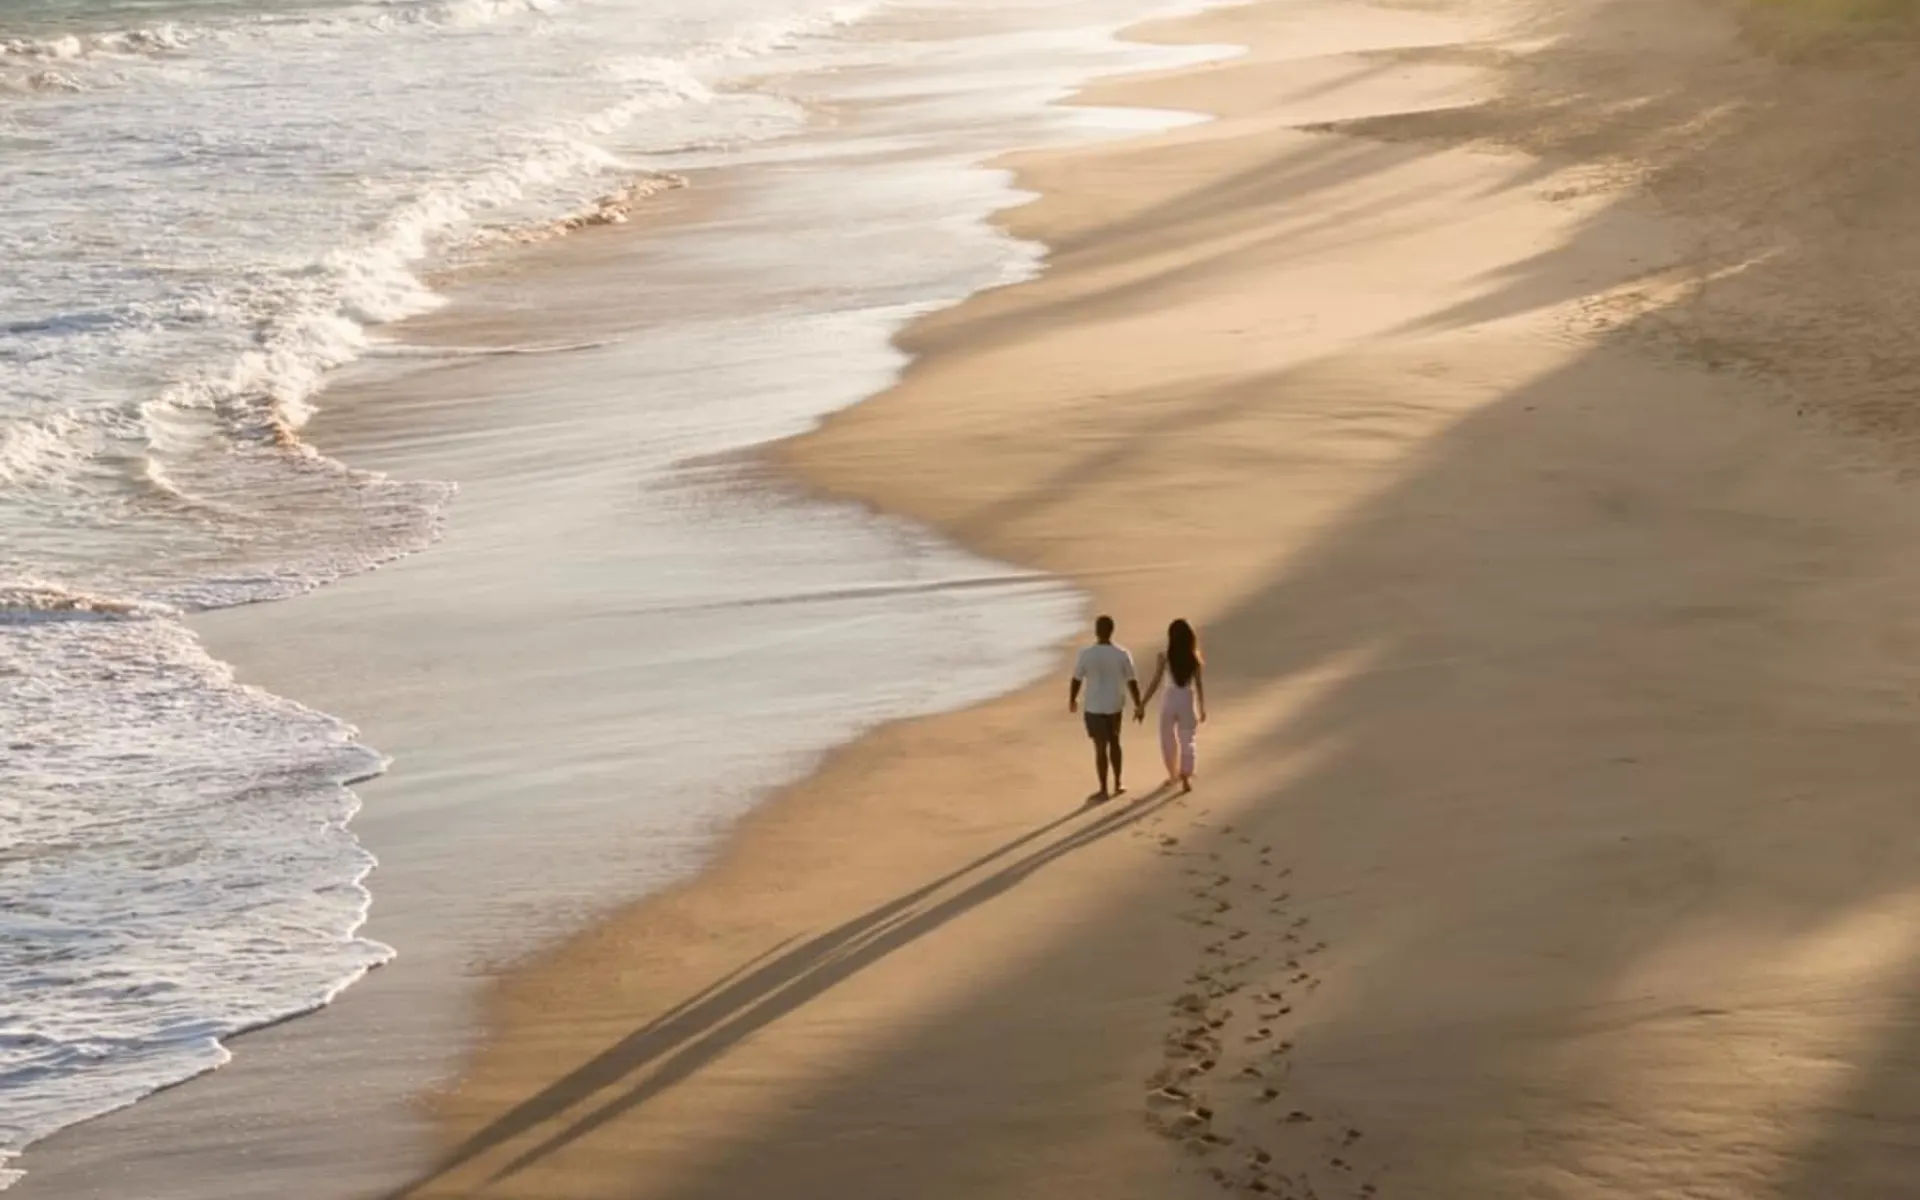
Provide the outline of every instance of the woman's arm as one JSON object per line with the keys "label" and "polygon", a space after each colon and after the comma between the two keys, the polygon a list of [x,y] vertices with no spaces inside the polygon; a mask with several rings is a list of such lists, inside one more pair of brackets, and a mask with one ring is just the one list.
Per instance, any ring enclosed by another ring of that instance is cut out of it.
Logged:
{"label": "woman's arm", "polygon": [[1204,683],[1204,666],[1196,666],[1194,682],[1198,713],[1198,721],[1204,723],[1207,719],[1207,707]]}
{"label": "woman's arm", "polygon": [[1144,709],[1145,705],[1150,702],[1157,690],[1167,669],[1167,660],[1163,651],[1158,657],[1154,671],[1141,699],[1140,708]]}

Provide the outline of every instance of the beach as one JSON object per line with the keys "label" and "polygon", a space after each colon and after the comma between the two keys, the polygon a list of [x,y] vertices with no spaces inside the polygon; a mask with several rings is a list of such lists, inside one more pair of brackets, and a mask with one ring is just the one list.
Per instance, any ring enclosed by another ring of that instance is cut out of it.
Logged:
{"label": "beach", "polygon": [[[1128,30],[1174,58],[1083,90],[1061,112],[1136,114],[1137,126],[977,133],[1042,146],[996,162],[1028,198],[992,224],[1044,260],[957,256],[904,324],[820,329],[798,299],[761,355],[645,340],[655,325],[725,320],[744,293],[698,246],[787,245],[826,223],[757,205],[754,170],[806,175],[793,159],[699,176],[632,228],[588,230],[447,287],[454,303],[412,326],[413,347],[623,342],[602,357],[542,354],[349,377],[309,431],[316,446],[398,478],[462,481],[444,544],[293,602],[206,614],[194,628],[248,682],[350,720],[394,762],[353,827],[379,861],[369,933],[399,955],[320,1014],[239,1039],[222,1071],[51,1140],[29,1156],[21,1196],[744,1197],[1525,1197],[1882,1198],[1914,1192],[1917,899],[1907,853],[1920,645],[1910,411],[1914,153],[1904,129],[1920,86],[1896,35],[1772,4],[1258,1]],[[1127,794],[1094,804],[1091,753],[1066,697],[1068,665],[1098,611],[1147,667],[1176,616],[1201,630],[1210,705],[1192,794],[1163,786],[1152,724],[1126,726]],[[706,442],[656,412],[606,414],[598,401],[672,362],[690,379],[816,376],[838,390]],[[906,217],[899,260],[867,244],[847,277],[878,288],[936,249],[933,218]],[[914,107],[885,71],[836,113],[853,128]],[[718,727],[744,772],[724,786],[675,776]],[[647,306],[621,290],[642,269],[710,281]],[[724,573],[671,549],[680,526],[735,551]],[[786,304],[776,258],[725,260]],[[646,789],[700,788],[701,823]],[[634,482],[652,440],[670,486]],[[959,154],[942,180],[994,176]]]}
{"label": "beach", "polygon": [[[904,384],[781,454],[817,486],[933,522],[992,555],[1077,577],[1142,652],[1170,614],[1193,617],[1208,638],[1216,715],[1203,732],[1202,789],[1073,815],[1089,774],[1057,680],[967,714],[885,730],[749,821],[711,872],[503,982],[488,1012],[494,1035],[442,1105],[449,1162],[412,1194],[732,1196],[772,1185],[794,1195],[1533,1195],[1888,1195],[1905,1188],[1911,903],[1901,854],[1913,661],[1902,653],[1912,509],[1870,450],[1828,436],[1761,372],[1713,371],[1621,326],[1735,264],[1703,259],[1684,218],[1590,161],[1544,165],[1453,110],[1499,93],[1486,31],[1437,11],[1268,4],[1152,33],[1259,46],[1247,59],[1088,97],[1217,110],[1220,122],[1121,147],[1018,161],[1041,200],[1007,219],[1054,249],[1046,277],[922,322],[902,343],[916,358]],[[1647,79],[1743,44],[1728,14],[1598,6],[1552,30],[1627,57],[1672,44]],[[1559,134],[1541,96],[1533,130]]]}

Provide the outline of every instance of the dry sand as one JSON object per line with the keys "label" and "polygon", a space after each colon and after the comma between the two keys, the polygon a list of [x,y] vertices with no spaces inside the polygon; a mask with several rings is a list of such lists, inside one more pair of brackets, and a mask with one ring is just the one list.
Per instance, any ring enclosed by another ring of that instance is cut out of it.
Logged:
{"label": "dry sand", "polygon": [[[1128,799],[1088,810],[1089,757],[1058,680],[973,711],[883,730],[753,817],[708,874],[592,929],[501,980],[488,1003],[492,1035],[437,1107],[446,1161],[407,1195],[680,1200],[1216,1196],[1879,1198],[1920,1193],[1915,834],[1920,504],[1899,480],[1913,329],[1913,72],[1858,41],[1767,33],[1802,54],[1766,57],[1732,6],[1604,0],[1554,6],[1283,0],[1153,30],[1153,36],[1250,44],[1239,62],[1101,89],[1094,101],[1205,108],[1222,119],[1166,136],[1018,161],[1040,199],[1008,222],[1056,252],[1047,276],[921,323],[908,380],[781,455],[820,488],[933,522],[978,550],[1080,579],[1143,659],[1172,615],[1199,623],[1209,649],[1214,712],[1193,797],[1148,790],[1159,773],[1150,739],[1132,731]],[[1834,435],[1817,416],[1880,434],[1895,454]]]}

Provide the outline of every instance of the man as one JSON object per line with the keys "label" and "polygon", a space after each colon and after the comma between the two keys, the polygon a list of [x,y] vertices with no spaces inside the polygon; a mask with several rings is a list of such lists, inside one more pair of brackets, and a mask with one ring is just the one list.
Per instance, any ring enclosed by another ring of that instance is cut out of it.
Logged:
{"label": "man", "polygon": [[[1079,712],[1084,688],[1084,724],[1093,743],[1100,787],[1093,799],[1100,802],[1123,793],[1122,768],[1123,764],[1120,735],[1127,694],[1129,690],[1136,707],[1144,706],[1132,657],[1126,649],[1111,642],[1116,625],[1110,616],[1100,615],[1095,624],[1097,643],[1080,651],[1069,692],[1069,712]],[[1110,794],[1108,787],[1110,763],[1113,788]]]}

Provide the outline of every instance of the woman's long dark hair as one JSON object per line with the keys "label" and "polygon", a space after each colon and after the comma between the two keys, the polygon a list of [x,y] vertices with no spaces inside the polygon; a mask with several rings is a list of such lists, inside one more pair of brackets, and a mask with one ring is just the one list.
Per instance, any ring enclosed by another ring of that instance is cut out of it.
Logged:
{"label": "woman's long dark hair", "polygon": [[1178,686],[1185,687],[1190,685],[1203,662],[1197,635],[1191,625],[1185,619],[1177,619],[1169,625],[1166,658],[1173,682]]}

